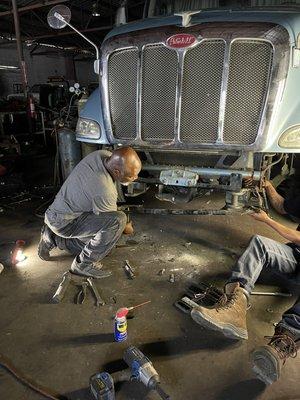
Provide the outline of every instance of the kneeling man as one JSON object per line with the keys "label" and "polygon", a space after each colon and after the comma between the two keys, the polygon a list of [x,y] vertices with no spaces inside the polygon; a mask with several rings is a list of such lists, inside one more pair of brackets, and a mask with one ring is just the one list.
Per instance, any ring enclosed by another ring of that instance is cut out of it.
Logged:
{"label": "kneeling man", "polygon": [[41,238],[38,248],[38,255],[44,260],[50,260],[50,251],[56,247],[67,251],[76,256],[73,261],[70,270],[75,273],[94,278],[101,278],[110,274],[102,270],[101,260],[109,253],[123,233],[133,233],[131,223],[127,223],[126,216],[123,212],[117,211],[117,200],[118,196],[116,182],[127,185],[136,180],[141,169],[141,162],[136,152],[131,148],[120,148],[111,152],[98,150],[85,157],[74,169],[62,186],[55,199],[45,213],[45,224],[42,230]]}

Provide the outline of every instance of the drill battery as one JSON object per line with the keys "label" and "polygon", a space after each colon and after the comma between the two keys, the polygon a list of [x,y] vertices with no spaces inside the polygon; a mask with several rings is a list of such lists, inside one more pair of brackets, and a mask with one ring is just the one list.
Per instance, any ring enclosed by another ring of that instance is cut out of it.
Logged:
{"label": "drill battery", "polygon": [[115,400],[115,392],[113,379],[111,375],[109,373],[105,372],[101,372],[94,375],[90,378],[90,390],[92,394],[96,400]]}

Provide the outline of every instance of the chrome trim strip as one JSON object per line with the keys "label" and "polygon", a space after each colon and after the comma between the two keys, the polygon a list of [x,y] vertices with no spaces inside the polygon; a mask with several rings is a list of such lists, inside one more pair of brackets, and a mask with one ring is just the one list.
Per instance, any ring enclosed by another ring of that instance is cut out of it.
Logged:
{"label": "chrome trim strip", "polygon": [[136,139],[142,141],[141,131],[142,121],[141,123],[142,117],[142,103],[141,99],[142,93],[142,79],[143,75],[142,71],[143,67],[143,54],[145,46],[144,44],[143,46],[139,48],[139,53],[137,71],[138,69],[137,84],[137,91],[136,120],[137,118],[136,123],[137,130],[136,135]]}
{"label": "chrome trim strip", "polygon": [[227,40],[224,40],[225,44],[225,51],[224,56],[223,71],[221,89],[220,101],[219,110],[218,136],[216,143],[221,144],[223,143],[223,135],[224,127],[225,111],[226,105],[227,91],[229,75],[229,66],[230,54],[231,42]]}
{"label": "chrome trim strip", "polygon": [[176,99],[176,105],[175,120],[174,135],[174,139],[175,143],[181,143],[180,133],[181,119],[181,114],[182,92],[183,76],[184,64],[184,60],[187,50],[186,48],[184,49],[178,49],[182,51],[177,51],[178,57],[178,74],[177,78]]}

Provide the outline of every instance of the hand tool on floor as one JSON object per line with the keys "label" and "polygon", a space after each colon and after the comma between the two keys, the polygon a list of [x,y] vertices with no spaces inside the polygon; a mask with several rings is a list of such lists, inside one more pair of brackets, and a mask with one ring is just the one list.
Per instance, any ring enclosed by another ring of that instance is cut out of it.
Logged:
{"label": "hand tool on floor", "polygon": [[136,277],[134,271],[133,267],[130,265],[128,260],[125,260],[125,262],[124,269],[126,273],[130,279],[134,279]]}
{"label": "hand tool on floor", "polygon": [[81,284],[81,288],[76,297],[76,304],[83,304],[86,298],[87,292],[88,283],[87,281],[83,281]]}
{"label": "hand tool on floor", "polygon": [[250,295],[258,295],[267,296],[284,297],[292,297],[292,294],[288,293],[274,292],[264,292],[254,291],[250,293],[252,294]]}
{"label": "hand tool on floor", "polygon": [[71,281],[71,273],[68,271],[63,274],[63,276],[62,280],[59,285],[55,293],[52,298],[53,302],[57,303],[61,302]]}
{"label": "hand tool on floor", "polygon": [[160,380],[158,372],[154,368],[152,363],[139,349],[134,346],[130,346],[124,353],[123,358],[124,360],[131,370],[132,377],[131,378],[132,380],[136,380],[144,384],[147,388],[151,390],[155,390],[158,394],[163,400],[169,400],[170,396],[166,394],[160,385]]}
{"label": "hand tool on floor", "polygon": [[74,274],[68,271],[63,274],[62,280],[60,283],[55,293],[52,298],[53,302],[58,303],[62,301],[69,285],[72,284],[80,287],[80,291],[78,293],[76,297],[76,304],[83,304],[85,300],[87,293],[87,288],[89,287],[96,299],[96,306],[105,305],[104,301],[101,297],[93,279],[94,278],[90,278]]}
{"label": "hand tool on floor", "polygon": [[97,307],[105,305],[105,302],[100,295],[98,290],[93,279],[94,278],[87,278],[87,281],[91,290],[93,293],[96,299],[96,305]]}

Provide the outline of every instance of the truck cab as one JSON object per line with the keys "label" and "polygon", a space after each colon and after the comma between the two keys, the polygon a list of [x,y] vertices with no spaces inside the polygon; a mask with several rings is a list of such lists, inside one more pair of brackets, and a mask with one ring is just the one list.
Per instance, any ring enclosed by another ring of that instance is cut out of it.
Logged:
{"label": "truck cab", "polygon": [[[175,202],[189,202],[202,190],[216,189],[226,192],[226,206],[235,209],[241,209],[264,201],[262,179],[268,178],[274,164],[283,162],[287,174],[294,154],[300,152],[300,1],[249,0],[245,1],[195,0],[183,1],[151,0],[146,2],[143,20],[126,23],[126,3],[121,6],[117,25],[106,37],[101,46],[99,77],[99,88],[91,95],[80,114],[76,131],[77,140],[105,146],[131,146],[138,151],[143,162],[143,168],[140,180],[129,187],[127,195],[132,196],[142,193],[151,185],[156,185],[158,199]],[[252,183],[249,188],[244,183],[249,177]]]}

